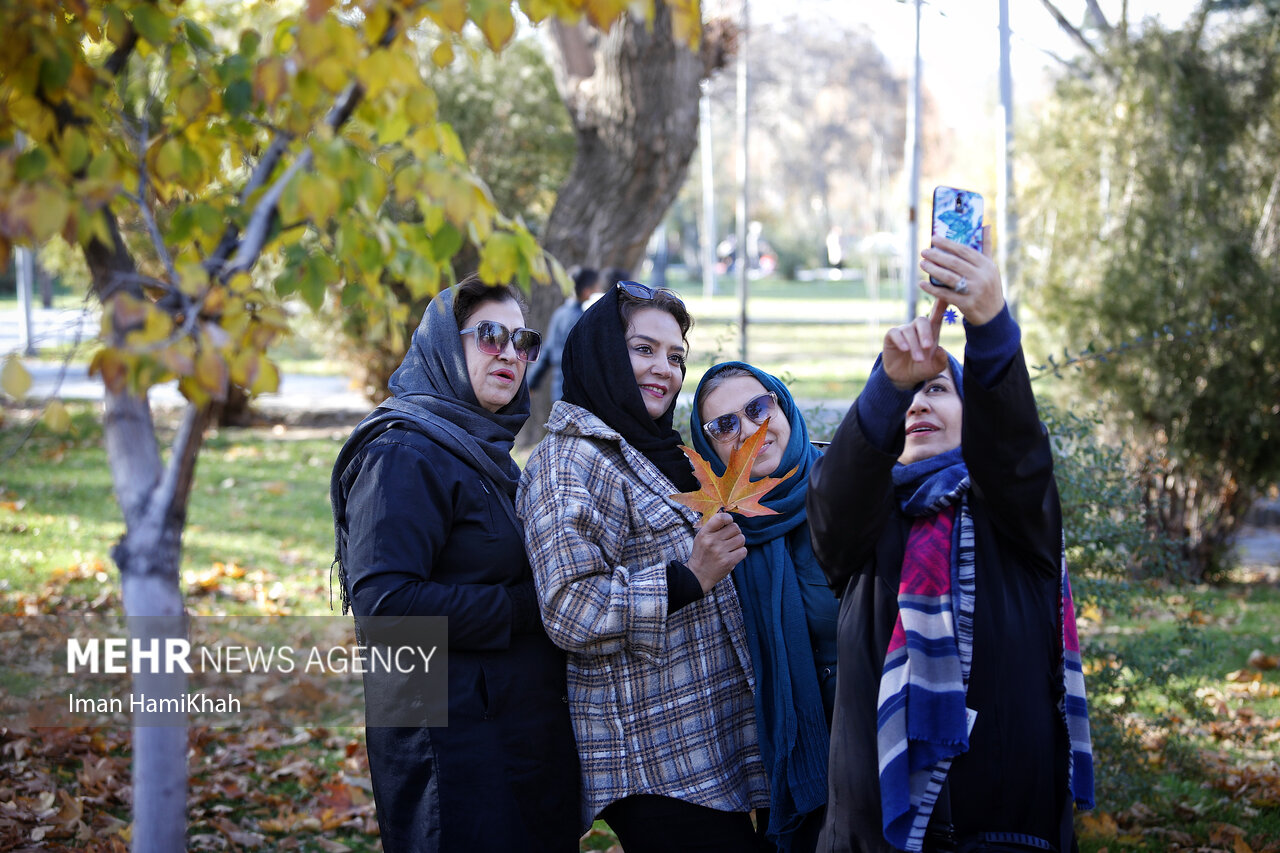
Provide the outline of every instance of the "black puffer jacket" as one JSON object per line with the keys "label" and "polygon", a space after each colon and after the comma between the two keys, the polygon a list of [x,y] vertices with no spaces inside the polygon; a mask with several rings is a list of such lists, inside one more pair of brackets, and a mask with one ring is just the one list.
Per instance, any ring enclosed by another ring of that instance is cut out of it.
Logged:
{"label": "black puffer jacket", "polygon": [[367,743],[383,847],[388,851],[577,851],[579,834],[579,771],[566,697],[564,653],[554,646],[543,631],[522,535],[501,503],[511,499],[458,457],[406,422],[391,423],[367,438],[335,480],[346,503],[337,524],[340,554],[357,623],[385,616],[444,616],[449,618],[448,726],[439,728],[368,728]]}

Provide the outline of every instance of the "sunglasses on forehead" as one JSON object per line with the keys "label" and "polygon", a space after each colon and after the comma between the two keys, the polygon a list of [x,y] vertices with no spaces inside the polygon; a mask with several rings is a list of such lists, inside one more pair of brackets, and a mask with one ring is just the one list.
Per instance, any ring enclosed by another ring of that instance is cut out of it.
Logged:
{"label": "sunglasses on forehead", "polygon": [[646,300],[669,299],[684,305],[678,294],[674,291],[667,288],[653,288],[639,282],[626,280],[617,282],[617,287],[628,295],[639,300]]}
{"label": "sunglasses on forehead", "polygon": [[744,407],[736,412],[723,414],[704,423],[703,430],[713,441],[724,443],[734,440],[741,432],[741,415],[759,426],[774,413],[777,402],[776,393],[766,392],[748,401]]}
{"label": "sunglasses on forehead", "polygon": [[461,335],[474,334],[477,348],[481,353],[493,356],[501,355],[510,340],[519,360],[532,363],[537,360],[542,342],[542,334],[536,330],[525,328],[518,328],[513,332],[504,325],[495,321],[481,320],[475,326],[460,330]]}

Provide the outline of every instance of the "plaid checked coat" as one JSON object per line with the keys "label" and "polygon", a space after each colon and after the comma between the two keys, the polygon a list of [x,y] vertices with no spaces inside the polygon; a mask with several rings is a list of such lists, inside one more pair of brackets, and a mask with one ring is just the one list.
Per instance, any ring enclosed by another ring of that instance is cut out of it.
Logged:
{"label": "plaid checked coat", "polygon": [[580,407],[561,401],[553,407],[546,438],[537,446],[524,470],[517,498],[546,632],[567,653],[570,709],[583,773],[584,827],[608,804],[632,794],[658,794],[725,811],[744,811],[768,805],[766,778],[757,747],[753,698],[754,681],[739,604],[731,581],[722,581],[703,599],[667,614],[667,564],[690,557],[697,514],[666,498],[677,490],[655,466],[597,417]]}

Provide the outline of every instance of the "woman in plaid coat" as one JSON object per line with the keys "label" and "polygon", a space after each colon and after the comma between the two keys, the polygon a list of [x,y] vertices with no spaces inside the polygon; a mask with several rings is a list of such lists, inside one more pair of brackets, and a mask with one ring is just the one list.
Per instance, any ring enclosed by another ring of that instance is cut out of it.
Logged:
{"label": "woman in plaid coat", "polygon": [[568,337],[564,353],[564,398],[553,407],[546,436],[525,467],[517,497],[545,627],[553,641],[568,652],[569,703],[583,774],[583,824],[604,817],[628,853],[656,850],[750,851],[755,845],[749,810],[767,805],[767,784],[756,744],[752,670],[735,588],[723,579],[746,554],[743,535],[729,515],[721,512],[696,531],[697,514],[668,499],[674,493],[698,488],[672,425],[673,406],[683,382],[688,313],[674,293],[624,281],[589,308]]}

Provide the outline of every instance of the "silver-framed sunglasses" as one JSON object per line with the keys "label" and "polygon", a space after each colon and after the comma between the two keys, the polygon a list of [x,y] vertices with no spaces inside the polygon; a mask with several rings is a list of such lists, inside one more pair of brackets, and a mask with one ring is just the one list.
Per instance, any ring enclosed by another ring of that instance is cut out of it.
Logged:
{"label": "silver-framed sunglasses", "polygon": [[741,416],[759,426],[773,414],[777,406],[777,395],[773,392],[767,392],[749,400],[738,412],[727,413],[711,419],[702,425],[703,430],[711,440],[720,443],[726,443],[735,439],[741,433]]}
{"label": "silver-framed sunglasses", "polygon": [[621,280],[617,282],[617,287],[631,297],[640,300],[668,299],[684,305],[683,301],[675,291],[667,288],[654,288],[639,282],[627,280]]}
{"label": "silver-framed sunglasses", "polygon": [[478,321],[475,326],[460,330],[460,335],[475,334],[476,348],[482,353],[493,356],[501,355],[509,340],[513,345],[517,359],[531,363],[537,361],[542,343],[542,336],[539,331],[521,327],[513,331],[501,323],[490,320]]}

